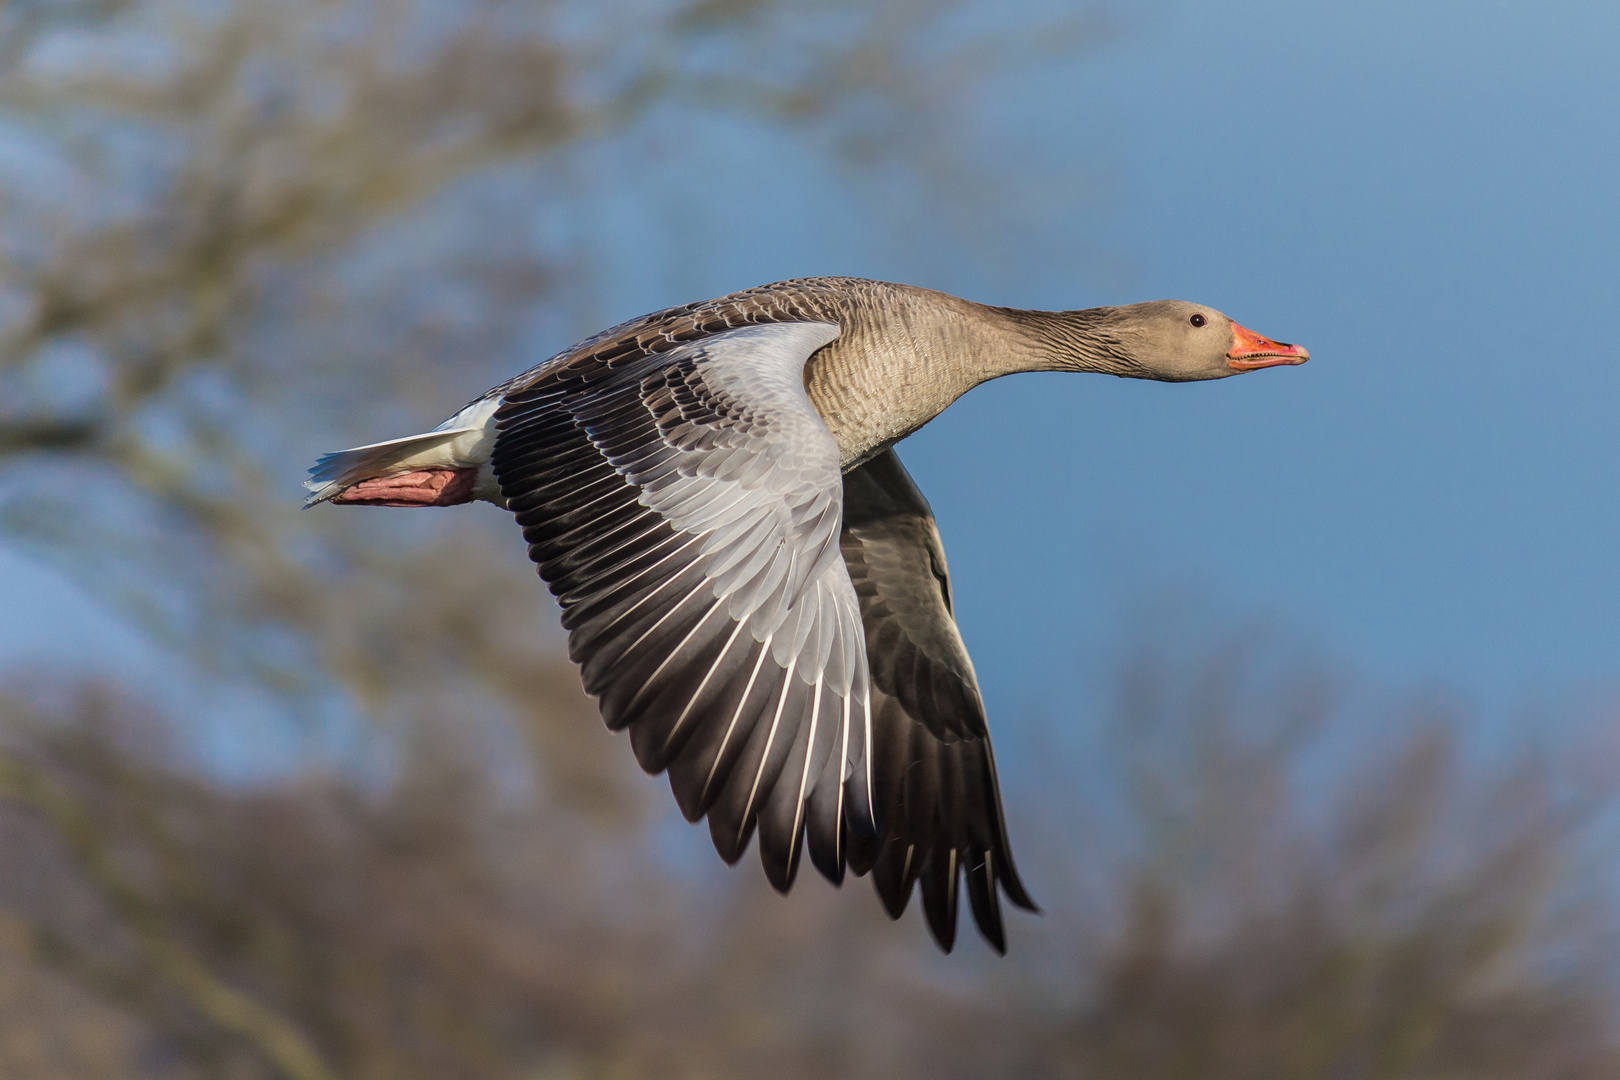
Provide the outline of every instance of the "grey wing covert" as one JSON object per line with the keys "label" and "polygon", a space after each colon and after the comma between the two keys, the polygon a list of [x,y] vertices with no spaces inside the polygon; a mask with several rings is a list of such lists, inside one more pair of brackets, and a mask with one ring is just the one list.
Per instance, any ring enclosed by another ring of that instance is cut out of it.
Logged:
{"label": "grey wing covert", "polygon": [[542,575],[560,601],[572,656],[611,729],[628,729],[639,763],[651,774],[667,769],[681,811],[693,822],[707,814],[715,847],[729,863],[739,859],[757,826],[766,876],[783,892],[794,881],[806,832],[812,860],[831,880],[841,880],[851,839],[874,831],[868,781],[869,686],[859,606],[838,548],[842,495],[838,446],[804,393],[804,360],[839,334],[832,323],[794,321],[724,330],[696,340],[618,354],[609,362],[544,365],[527,384],[509,390],[498,414],[493,468]]}

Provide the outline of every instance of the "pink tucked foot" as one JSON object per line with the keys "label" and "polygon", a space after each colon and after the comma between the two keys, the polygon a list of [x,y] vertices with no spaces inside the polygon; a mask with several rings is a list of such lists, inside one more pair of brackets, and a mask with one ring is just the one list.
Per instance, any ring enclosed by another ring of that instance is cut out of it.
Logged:
{"label": "pink tucked foot", "polygon": [[403,507],[455,505],[472,501],[478,471],[476,467],[459,469],[427,469],[364,480],[330,499],[334,503]]}

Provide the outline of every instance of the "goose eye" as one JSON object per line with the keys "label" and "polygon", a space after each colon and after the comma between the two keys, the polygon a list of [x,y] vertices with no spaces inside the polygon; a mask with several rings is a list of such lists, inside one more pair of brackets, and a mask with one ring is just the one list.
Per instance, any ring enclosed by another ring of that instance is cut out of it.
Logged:
{"label": "goose eye", "polygon": [[1206,317],[1200,313],[1191,316],[1189,321],[1193,327],[1201,327],[1205,326],[1207,322]]}

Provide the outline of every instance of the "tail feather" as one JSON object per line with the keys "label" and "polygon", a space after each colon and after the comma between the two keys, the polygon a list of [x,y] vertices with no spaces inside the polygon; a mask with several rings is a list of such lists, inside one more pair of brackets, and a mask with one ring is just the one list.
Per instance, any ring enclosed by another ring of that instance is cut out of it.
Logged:
{"label": "tail feather", "polygon": [[464,435],[482,432],[480,427],[464,427],[429,432],[326,454],[319,458],[304,486],[311,492],[303,504],[307,508],[329,500],[360,481],[408,469],[442,464],[435,459],[424,461],[417,460],[421,455],[445,445]]}

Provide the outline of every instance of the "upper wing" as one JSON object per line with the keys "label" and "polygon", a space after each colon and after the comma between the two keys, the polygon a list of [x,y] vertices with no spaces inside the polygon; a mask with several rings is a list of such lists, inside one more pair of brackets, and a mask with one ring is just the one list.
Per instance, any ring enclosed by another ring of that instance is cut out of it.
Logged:
{"label": "upper wing", "polygon": [[953,618],[945,557],[930,507],[891,449],[845,475],[842,552],[860,602],[872,681],[873,779],[879,834],[854,843],[849,865],[858,873],[873,870],[875,884],[891,916],[900,917],[919,878],[929,927],[946,952],[954,942],[959,877],[965,873],[973,915],[982,934],[999,952],[1005,949],[997,882],[1015,905],[1035,911],[1012,863],[984,709],[972,665]]}
{"label": "upper wing", "polygon": [[737,861],[758,822],[762,860],[772,884],[785,891],[794,878],[806,828],[813,862],[834,881],[842,879],[850,836],[871,835],[868,676],[858,601],[839,552],[842,488],[838,444],[807,398],[802,377],[806,358],[840,333],[833,323],[806,321],[742,327],[571,367],[566,362],[538,368],[533,379],[509,390],[498,414],[492,465],[541,573],[561,602],[572,655],[611,728],[629,728],[637,759],[650,773],[668,768],[675,796],[689,821],[708,814],[714,844],[728,862]]}

